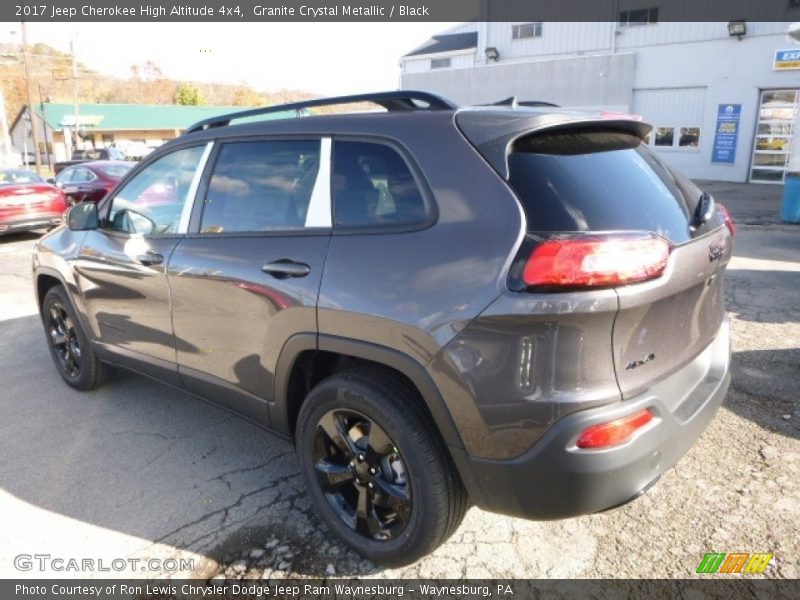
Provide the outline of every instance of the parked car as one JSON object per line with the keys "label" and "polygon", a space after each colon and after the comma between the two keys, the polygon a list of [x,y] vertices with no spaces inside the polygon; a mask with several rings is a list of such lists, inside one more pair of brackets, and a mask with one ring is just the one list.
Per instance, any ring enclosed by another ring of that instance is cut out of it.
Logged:
{"label": "parked car", "polygon": [[29,170],[20,168],[0,168],[0,235],[14,232],[53,227],[61,222],[66,208],[66,201],[63,192]]}
{"label": "parked car", "polygon": [[[34,253],[34,279],[49,349],[64,382],[81,391],[101,385],[113,364],[133,369],[226,406],[295,443],[310,498],[327,526],[358,552],[381,564],[405,564],[430,552],[455,531],[469,505],[530,519],[555,519],[601,511],[629,501],[645,491],[690,448],[719,408],[729,384],[730,341],[723,296],[723,273],[732,253],[733,223],[721,205],[662,162],[642,141],[652,128],[635,117],[569,112],[556,107],[460,107],[431,93],[402,91],[305,102],[232,114],[201,122],[145,159],[98,205],[83,202],[68,211],[68,225],[42,238]],[[387,113],[340,114],[258,122],[257,115],[369,101],[387,108]]]}
{"label": "parked car", "polygon": [[127,161],[93,161],[65,168],[53,180],[54,184],[63,190],[70,204],[86,201],[98,202],[109,192],[110,192],[135,164]]}
{"label": "parked car", "polygon": [[104,148],[93,150],[74,150],[70,160],[56,162],[53,167],[54,174],[58,175],[60,172],[68,167],[92,161],[107,160],[111,160],[119,156],[115,153]]}

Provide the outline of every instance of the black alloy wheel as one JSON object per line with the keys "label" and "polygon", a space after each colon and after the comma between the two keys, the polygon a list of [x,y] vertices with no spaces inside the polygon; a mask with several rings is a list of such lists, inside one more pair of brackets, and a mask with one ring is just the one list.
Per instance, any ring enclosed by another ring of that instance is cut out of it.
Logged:
{"label": "black alloy wheel", "polygon": [[82,356],[81,346],[72,320],[63,305],[57,301],[50,305],[48,313],[48,331],[58,364],[64,374],[69,378],[78,378],[81,372]]}
{"label": "black alloy wheel", "polygon": [[406,469],[397,447],[381,426],[371,419],[353,410],[332,410],[323,415],[318,424],[314,444],[315,472],[326,498],[336,514],[351,529],[374,540],[390,540],[400,535],[409,524],[412,507],[412,490],[406,475]]}
{"label": "black alloy wheel", "polygon": [[109,374],[109,368],[99,360],[91,343],[83,329],[65,289],[58,285],[50,288],[44,296],[41,314],[49,350],[63,380],[73,388],[83,391],[94,389],[106,381]]}
{"label": "black alloy wheel", "polygon": [[303,476],[312,502],[326,526],[352,549],[376,563],[394,567],[409,564],[431,552],[449,537],[461,521],[468,506],[468,498],[463,486],[417,390],[397,373],[379,366],[360,366],[333,374],[315,385],[304,399],[297,416],[295,439]]}

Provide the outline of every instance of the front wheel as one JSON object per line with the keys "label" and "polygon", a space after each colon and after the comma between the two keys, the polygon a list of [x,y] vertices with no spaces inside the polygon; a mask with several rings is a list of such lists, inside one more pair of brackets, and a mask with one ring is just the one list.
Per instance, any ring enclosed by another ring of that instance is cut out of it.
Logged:
{"label": "front wheel", "polygon": [[48,291],[43,301],[42,317],[49,348],[52,357],[60,374],[66,383],[79,390],[89,390],[99,386],[106,380],[109,368],[98,359],[79,321],[63,287],[55,286]]}
{"label": "front wheel", "polygon": [[467,506],[466,495],[450,460],[429,419],[416,405],[413,388],[390,372],[377,369],[354,369],[329,377],[312,390],[299,411],[296,433],[296,442],[305,480],[315,505],[326,524],[350,547],[375,562],[391,566],[408,564],[431,552],[449,537],[461,521]]}

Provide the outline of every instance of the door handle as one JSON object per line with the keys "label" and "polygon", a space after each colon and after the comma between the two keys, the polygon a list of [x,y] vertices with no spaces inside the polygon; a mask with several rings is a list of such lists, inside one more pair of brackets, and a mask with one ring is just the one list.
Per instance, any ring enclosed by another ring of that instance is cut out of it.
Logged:
{"label": "door handle", "polygon": [[136,256],[136,261],[145,266],[159,265],[163,263],[164,259],[163,255],[156,253],[152,252],[148,252],[141,255]]}
{"label": "door handle", "polygon": [[304,277],[310,273],[311,269],[307,264],[286,259],[271,262],[266,264],[262,267],[262,271],[269,274],[278,279],[284,279],[290,277]]}

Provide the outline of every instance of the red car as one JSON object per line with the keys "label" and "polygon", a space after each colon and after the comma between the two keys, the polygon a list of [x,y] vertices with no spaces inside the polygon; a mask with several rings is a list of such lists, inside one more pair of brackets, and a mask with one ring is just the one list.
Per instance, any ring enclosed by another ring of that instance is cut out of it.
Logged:
{"label": "red car", "polygon": [[26,169],[16,168],[12,169],[0,169],[0,235],[18,231],[46,228],[61,223],[66,208],[66,197],[60,189],[48,183],[41,177]]}
{"label": "red car", "polygon": [[56,177],[54,183],[65,192],[69,204],[74,204],[85,201],[99,202],[127,173],[136,163],[121,161],[104,160],[83,163],[65,168]]}

